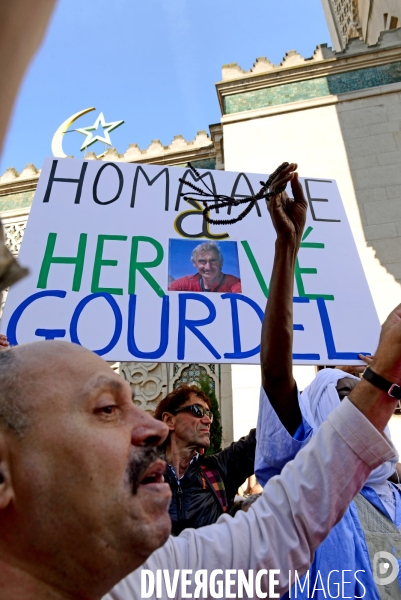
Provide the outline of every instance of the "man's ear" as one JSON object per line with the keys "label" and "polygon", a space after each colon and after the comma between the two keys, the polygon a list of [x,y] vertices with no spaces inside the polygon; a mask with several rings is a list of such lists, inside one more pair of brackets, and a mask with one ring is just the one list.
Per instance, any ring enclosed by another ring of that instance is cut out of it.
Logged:
{"label": "man's ear", "polygon": [[11,476],[9,465],[9,450],[7,442],[3,432],[0,431],[0,510],[5,509],[14,498],[14,490],[12,485]]}
{"label": "man's ear", "polygon": [[165,424],[169,427],[170,431],[174,431],[175,429],[175,415],[172,415],[174,414],[168,412],[164,412],[162,415],[162,419]]}

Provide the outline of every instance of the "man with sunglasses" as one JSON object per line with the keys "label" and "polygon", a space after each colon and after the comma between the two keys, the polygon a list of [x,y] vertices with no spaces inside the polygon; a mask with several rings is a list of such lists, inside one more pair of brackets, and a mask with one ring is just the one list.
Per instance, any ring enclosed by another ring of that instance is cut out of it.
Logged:
{"label": "man with sunglasses", "polygon": [[232,507],[238,488],[254,471],[254,463],[256,444],[255,430],[215,455],[205,456],[201,453],[210,446],[210,427],[213,420],[210,399],[196,386],[182,385],[166,396],[156,408],[155,417],[165,423],[169,429],[169,435],[165,443],[165,449],[168,466],[164,479],[169,483],[173,496],[169,510],[172,521],[172,532],[175,536],[188,527],[196,528],[215,523],[220,516]]}

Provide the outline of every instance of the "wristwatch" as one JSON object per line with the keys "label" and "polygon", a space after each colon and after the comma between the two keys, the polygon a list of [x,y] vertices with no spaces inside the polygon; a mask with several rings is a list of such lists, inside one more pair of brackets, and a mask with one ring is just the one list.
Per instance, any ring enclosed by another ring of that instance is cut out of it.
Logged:
{"label": "wristwatch", "polygon": [[401,398],[401,386],[398,385],[389,381],[376,373],[368,366],[363,373],[362,377],[376,387],[385,392],[391,397],[400,400]]}

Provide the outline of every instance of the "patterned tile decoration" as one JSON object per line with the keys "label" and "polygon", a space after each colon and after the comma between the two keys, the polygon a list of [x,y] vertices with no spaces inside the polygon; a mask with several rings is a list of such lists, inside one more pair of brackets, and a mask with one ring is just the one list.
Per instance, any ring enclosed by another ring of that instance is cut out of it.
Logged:
{"label": "patterned tile decoration", "polygon": [[191,161],[191,165],[192,163],[196,168],[208,170],[215,170],[216,160],[215,158],[211,158],[209,159],[197,160]]}
{"label": "patterned tile decoration", "polygon": [[[215,170],[216,160],[215,158],[208,158],[210,159],[192,160],[190,161],[193,166],[198,169],[213,170]],[[183,168],[187,167],[187,162],[178,164],[174,165],[171,166],[175,166]]]}
{"label": "patterned tile decoration", "polygon": [[174,390],[182,384],[192,385],[195,383],[200,381],[201,377],[208,377],[209,379],[210,388],[214,391],[215,389],[215,383],[213,378],[209,377],[206,369],[198,364],[189,364],[189,366],[183,369],[180,377],[174,383]]}
{"label": "patterned tile decoration", "polygon": [[330,0],[328,2],[331,6],[331,12],[337,32],[342,40],[344,47],[351,37],[358,37],[358,33],[357,24],[360,19],[358,12],[358,3],[354,0]]}
{"label": "patterned tile decoration", "polygon": [[6,211],[26,207],[30,207],[32,203],[35,191],[31,189],[31,191],[17,193],[0,196],[0,211]]}
{"label": "patterned tile decoration", "polygon": [[335,94],[334,95],[388,84],[401,82],[401,62],[395,62],[390,64],[351,71],[344,73],[292,83],[275,86],[254,91],[230,95],[224,98],[225,115],[248,110],[273,106]]}

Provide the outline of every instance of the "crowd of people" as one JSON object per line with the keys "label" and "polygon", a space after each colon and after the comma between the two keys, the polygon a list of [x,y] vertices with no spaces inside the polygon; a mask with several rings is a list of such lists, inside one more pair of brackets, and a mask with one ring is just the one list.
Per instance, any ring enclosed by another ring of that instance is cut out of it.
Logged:
{"label": "crowd of people", "polygon": [[[78,598],[126,600],[142,597],[142,573],[174,572],[261,572],[260,589],[263,594],[273,590],[291,598],[292,573],[302,576],[313,561],[309,574],[327,578],[333,570],[366,574],[348,582],[352,597],[399,597],[398,578],[383,587],[387,596],[381,596],[372,569],[374,553],[385,550],[397,554],[400,548],[401,491],[387,479],[395,474],[398,457],[390,441],[386,426],[397,400],[371,382],[334,369],[322,370],[300,397],[292,373],[292,305],[294,262],[302,235],[307,206],[294,164],[290,164],[273,183],[273,189],[290,181],[294,201],[283,192],[270,200],[270,212],[277,236],[271,286],[262,329],[261,352],[262,385],[258,426],[250,434],[214,456],[203,455],[210,443],[210,427],[213,417],[209,398],[195,386],[180,386],[159,403],[154,418],[133,404],[129,384],[118,377],[103,360],[87,350],[67,342],[45,341],[10,348],[4,335],[0,340],[0,493],[0,584],[5,600],[17,598]],[[401,307],[397,307],[385,322],[376,354],[370,363],[371,372],[398,386],[401,382]],[[234,514],[234,500],[239,485],[254,472],[264,488],[259,498]],[[145,597],[170,597],[162,585]],[[298,597],[309,597],[310,591],[303,581]],[[281,577],[273,582],[268,571],[279,572]],[[200,582],[195,580],[186,584],[191,590]]]}
{"label": "crowd of people", "polygon": [[[293,162],[273,180],[271,191],[290,183],[293,200],[284,191],[270,198],[269,209],[277,237],[271,284],[262,328],[260,408],[257,429],[219,453],[207,457],[213,415],[209,398],[194,386],[180,386],[159,403],[154,417],[133,404],[130,387],[97,355],[75,344],[53,340],[10,347],[4,335],[0,338],[0,600],[133,600],[143,597],[168,598],[177,573],[183,575],[185,585],[175,587],[174,597],[217,597],[235,597],[243,573],[254,573],[257,584],[248,588],[247,597],[290,597],[295,574],[304,577],[295,597],[327,598],[320,584],[311,596],[306,581],[325,582],[333,572],[354,574],[350,581],[342,579],[343,597],[400,598],[401,594],[398,577],[382,586],[375,576],[375,557],[380,553],[401,558],[401,494],[398,482],[398,457],[386,426],[395,408],[401,384],[401,305],[393,310],[383,325],[377,349],[362,380],[338,369],[322,370],[300,396],[292,372],[292,300],[295,261],[305,223],[307,206],[296,170]],[[53,0],[4,0],[0,6],[0,63],[4,66],[0,97],[0,145],[22,75],[45,30]],[[0,239],[0,292],[25,274]],[[238,486],[255,472],[263,491],[255,501],[246,503],[245,510],[233,511]],[[213,265],[206,259],[204,285],[215,285],[209,275],[222,275],[221,265]],[[216,571],[222,574],[226,586],[216,590]],[[153,576],[157,584],[145,593],[143,586]],[[12,70],[9,82],[3,77]]]}

